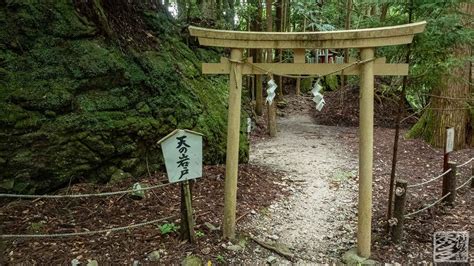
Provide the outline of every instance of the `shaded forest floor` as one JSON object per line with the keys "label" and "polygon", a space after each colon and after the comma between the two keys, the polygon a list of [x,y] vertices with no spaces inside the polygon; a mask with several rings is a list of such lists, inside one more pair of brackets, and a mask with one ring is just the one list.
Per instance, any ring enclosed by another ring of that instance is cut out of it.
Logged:
{"label": "shaded forest floor", "polygon": [[[195,254],[204,260],[220,264],[238,261],[240,251],[230,251],[228,242],[221,239],[220,228],[223,204],[224,166],[206,166],[203,177],[194,184],[194,203],[196,215],[196,230],[201,232],[196,245],[191,245],[180,240],[177,232],[162,234],[159,227],[169,223],[179,224],[179,218],[173,218],[163,223],[151,225],[129,231],[83,237],[55,239],[8,239],[1,242],[0,264],[11,263],[68,264],[75,258],[84,263],[88,260],[126,264],[149,262],[148,254],[156,250],[160,255],[160,264],[178,263],[189,254]],[[122,226],[179,214],[179,186],[173,185],[146,194],[146,199],[134,200],[125,195],[104,198],[72,199],[61,200],[49,199],[13,201],[2,200],[0,210],[0,233],[8,234],[41,233],[66,233]],[[388,186],[390,171],[394,129],[376,127],[374,139],[374,175],[373,258],[381,262],[407,263],[432,261],[432,232],[445,230],[470,231],[473,240],[472,226],[474,219],[472,207],[472,190],[468,186],[460,190],[454,207],[439,205],[407,220],[404,241],[399,245],[391,244],[384,230]],[[267,166],[251,165],[240,165],[237,218],[239,226],[249,224],[254,216],[264,214],[269,206],[283,201],[301,188],[301,183],[288,181],[286,173],[272,171]],[[407,140],[403,136],[405,130],[401,133],[397,176],[413,184],[429,179],[442,171],[442,151],[431,147],[420,140]],[[407,212],[414,211],[440,198],[442,182],[438,181],[419,189],[411,189],[408,193]],[[286,107],[279,111],[284,116],[315,115],[310,97],[288,97]],[[126,180],[120,183],[105,185],[75,184],[59,193],[82,193],[123,190],[130,187],[136,180]],[[335,127],[340,133],[334,136],[334,141],[345,147],[352,155],[357,156],[358,138],[356,127]],[[451,160],[460,163],[465,162],[474,155],[472,150],[468,149],[452,153]],[[147,185],[157,184],[167,179],[163,173],[158,173],[139,181]],[[254,252],[258,246],[244,237],[238,237],[246,252]],[[251,139],[258,143],[265,139],[263,126],[266,121],[260,120],[261,127]],[[467,179],[471,170],[470,165],[459,170],[459,185]],[[472,240],[469,249],[474,250]],[[341,229],[333,228],[335,234]],[[316,116],[315,123],[321,123]],[[358,180],[355,174],[351,179]]]}
{"label": "shaded forest floor", "polygon": [[[146,226],[127,231],[76,237],[40,239],[10,239],[0,242],[3,248],[0,258],[0,264],[10,263],[17,264],[70,264],[73,258],[84,264],[91,260],[110,263],[131,264],[135,261],[142,263],[150,262],[148,255],[154,251],[158,251],[160,255],[159,262],[165,264],[178,263],[189,254],[194,254],[206,261],[210,260],[215,263],[223,262],[226,256],[221,245],[228,242],[221,240],[220,226],[223,210],[224,165],[218,166],[206,166],[203,171],[204,175],[193,184],[193,205],[196,216],[196,230],[199,236],[195,246],[179,239],[179,232],[161,233],[160,226],[173,224],[179,227],[180,199],[179,185],[172,185],[156,190],[148,191],[145,198],[141,200],[133,200],[128,195],[99,198],[73,199],[47,199],[14,201],[10,202],[3,200],[0,209],[1,233],[16,234],[46,234],[90,231],[139,223],[171,216],[176,216],[161,223]],[[239,183],[237,216],[239,221],[247,215],[267,206],[273,201],[286,194],[275,183],[280,182],[282,176],[263,167],[252,165],[241,165],[239,169]],[[127,180],[119,183],[105,185],[77,184],[59,192],[63,194],[80,194],[130,189],[135,180]],[[159,173],[139,181],[144,185],[155,185],[167,180],[165,174]]]}
{"label": "shaded forest floor", "polygon": [[[393,142],[395,130],[389,127],[394,126],[397,105],[392,102],[385,102],[382,97],[375,103],[374,158],[373,213],[373,248],[372,258],[381,262],[396,263],[408,263],[431,262],[433,257],[433,233],[437,231],[469,231],[473,239],[472,227],[474,223],[474,218],[472,206],[472,190],[469,183],[458,191],[458,195],[454,206],[447,206],[441,203],[406,220],[404,239],[400,245],[393,245],[385,229],[388,194],[392,157]],[[358,124],[358,92],[350,87],[344,95],[347,100],[344,107],[336,108],[330,103],[337,105],[342,92],[333,92],[324,94],[329,107],[321,112],[316,111],[310,97],[306,96],[298,97],[287,97],[279,110],[280,120],[286,120],[286,117],[303,116],[311,113],[316,124],[330,125],[334,127],[338,133],[333,136],[341,146],[347,147],[350,152],[357,157],[358,149],[358,128],[353,126]],[[404,137],[410,125],[416,121],[416,116],[405,112],[402,117],[409,117],[401,130],[399,148],[397,170],[397,178],[407,180],[409,184],[416,184],[430,179],[442,173],[443,155],[442,149],[432,147],[419,139],[408,139]],[[425,207],[441,197],[442,178],[423,186],[409,189],[407,199],[406,213],[410,213]],[[458,164],[462,164],[474,156],[474,152],[471,148],[452,152],[450,159]],[[465,183],[471,176],[472,163],[458,169],[457,187]],[[258,142],[266,141],[267,137],[259,135],[253,137]],[[284,126],[297,131],[302,128],[298,124]],[[321,250],[320,255],[333,253],[338,251]],[[470,241],[471,259],[472,261],[474,242]],[[317,262],[324,263],[331,261],[324,257]],[[267,122],[262,119],[259,124],[264,126]],[[301,190],[301,185],[296,185],[296,191]],[[314,134],[322,134],[316,128]],[[293,143],[294,139],[288,139],[288,143]],[[283,157],[290,155],[286,152]],[[312,245],[308,240],[308,246]],[[324,131],[324,127],[319,128]]]}
{"label": "shaded forest floor", "polygon": [[[431,262],[433,257],[433,233],[437,231],[470,231],[470,239],[474,239],[473,227],[474,223],[474,212],[472,207],[473,191],[468,184],[458,191],[458,196],[453,207],[447,206],[441,203],[406,220],[405,227],[405,237],[400,245],[392,245],[386,233],[385,226],[393,149],[395,120],[397,112],[397,103],[380,93],[376,93],[374,107],[375,111],[374,118],[374,169],[373,202],[374,206],[373,221],[373,258],[383,262],[415,263],[422,262]],[[443,170],[443,148],[434,148],[420,139],[408,139],[404,137],[410,128],[417,120],[417,115],[409,112],[407,105],[402,115],[402,129],[399,136],[398,159],[396,171],[396,177],[408,181],[409,185],[423,182],[441,174]],[[319,112],[313,108],[309,110],[317,124],[339,126],[355,126],[351,133],[345,135],[341,144],[348,145],[356,154],[358,150],[358,134],[357,130],[359,109],[358,90],[352,86],[344,89],[325,93],[325,99],[328,107]],[[442,178],[423,186],[408,189],[406,212],[410,213],[425,207],[441,197],[442,187]],[[461,164],[474,157],[474,149],[466,149],[452,152],[450,160],[456,163]],[[457,187],[463,184],[470,178],[474,162],[458,169]],[[470,257],[472,262],[474,254],[474,241],[470,241]]]}

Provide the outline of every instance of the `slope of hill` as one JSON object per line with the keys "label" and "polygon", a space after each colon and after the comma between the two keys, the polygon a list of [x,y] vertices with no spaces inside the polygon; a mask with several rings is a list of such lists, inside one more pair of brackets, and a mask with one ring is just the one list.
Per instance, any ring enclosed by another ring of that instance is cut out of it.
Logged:
{"label": "slope of hill", "polygon": [[[127,0],[63,1],[0,1],[0,190],[22,193],[44,192],[73,182],[89,180],[103,182],[129,176],[138,177],[147,172],[162,168],[161,151],[155,142],[175,128],[194,129],[205,134],[204,155],[206,163],[221,163],[225,157],[227,83],[222,79],[201,77],[199,62],[217,60],[217,53],[196,47],[189,47],[174,20],[158,6],[150,4],[130,4]],[[245,161],[248,155],[248,145],[243,136],[241,146],[241,160]]]}

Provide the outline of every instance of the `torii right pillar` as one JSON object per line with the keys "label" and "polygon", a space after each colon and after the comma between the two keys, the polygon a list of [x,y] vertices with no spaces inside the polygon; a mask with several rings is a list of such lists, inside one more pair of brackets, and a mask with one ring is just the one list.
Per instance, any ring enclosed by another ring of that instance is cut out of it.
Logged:
{"label": "torii right pillar", "polygon": [[360,51],[362,61],[369,60],[361,65],[360,82],[360,91],[359,130],[359,191],[358,214],[357,249],[359,256],[367,258],[370,257],[371,249],[371,230],[372,208],[372,180],[373,152],[374,99],[374,81],[373,60],[370,59],[374,58],[374,48],[362,48]]}

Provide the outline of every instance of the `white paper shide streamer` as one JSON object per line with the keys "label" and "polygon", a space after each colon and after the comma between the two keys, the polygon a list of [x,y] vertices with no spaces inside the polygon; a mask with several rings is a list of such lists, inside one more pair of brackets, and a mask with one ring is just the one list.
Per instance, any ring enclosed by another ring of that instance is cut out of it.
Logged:
{"label": "white paper shide streamer", "polygon": [[323,87],[319,84],[320,80],[318,79],[314,85],[311,91],[314,97],[313,96],[313,100],[316,104],[316,109],[319,111],[321,111],[325,104],[325,102],[323,96],[320,92],[322,88]]}
{"label": "white paper shide streamer", "polygon": [[270,104],[272,104],[273,100],[275,96],[275,91],[277,87],[278,87],[273,79],[270,79],[267,84],[268,84],[267,89],[267,93],[266,102]]}

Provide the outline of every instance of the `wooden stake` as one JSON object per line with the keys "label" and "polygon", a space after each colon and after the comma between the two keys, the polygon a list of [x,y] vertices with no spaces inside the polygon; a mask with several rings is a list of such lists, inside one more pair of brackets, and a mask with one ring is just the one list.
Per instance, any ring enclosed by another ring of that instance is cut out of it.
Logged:
{"label": "wooden stake", "polygon": [[223,233],[224,238],[235,239],[235,234],[236,205],[237,193],[238,161],[239,155],[240,120],[241,104],[242,78],[242,63],[236,63],[242,60],[242,49],[231,49],[231,66],[229,88],[228,117],[226,167],[226,171],[224,193],[224,210]]}
{"label": "wooden stake", "polygon": [[257,115],[260,116],[262,116],[263,112],[263,95],[262,76],[260,75],[256,75],[256,106],[255,110]]}
{"label": "wooden stake", "polygon": [[402,239],[403,235],[403,229],[405,217],[406,192],[407,186],[407,182],[403,180],[397,180],[395,187],[395,196],[394,213],[394,217],[396,220],[396,224],[393,228],[392,233],[392,239],[394,243],[400,243]]}
{"label": "wooden stake", "polygon": [[194,221],[193,217],[192,202],[192,195],[189,183],[189,181],[185,181],[181,183],[181,193],[182,191],[181,200],[181,238],[186,239],[191,243],[195,243]]}
{"label": "wooden stake", "polygon": [[276,97],[271,104],[267,104],[268,122],[268,132],[271,138],[272,137],[276,137],[277,133],[276,116],[277,111],[276,108]]}
{"label": "wooden stake", "polygon": [[443,201],[450,205],[453,205],[456,197],[456,182],[457,164],[453,162],[448,162],[448,169],[451,169],[451,171],[445,175],[443,177],[443,187],[442,196],[444,196],[449,193],[450,193],[450,195],[446,197]]}
{"label": "wooden stake", "polygon": [[295,93],[298,97],[301,93],[301,78],[297,78],[296,81],[296,88]]}
{"label": "wooden stake", "polygon": [[187,218],[188,225],[189,239],[190,243],[195,243],[194,221],[193,217],[192,202],[192,195],[190,190],[189,181],[185,181],[184,184],[184,194],[186,206]]}
{"label": "wooden stake", "polygon": [[[359,147],[359,192],[358,215],[358,224],[357,241],[358,255],[365,258],[369,258],[371,253],[371,229],[372,207],[372,178],[373,156],[373,128],[374,106],[374,86],[373,61],[369,61],[361,66],[360,90],[360,121],[359,130],[360,134]],[[374,57],[374,48],[361,48],[361,60],[367,60]]]}

